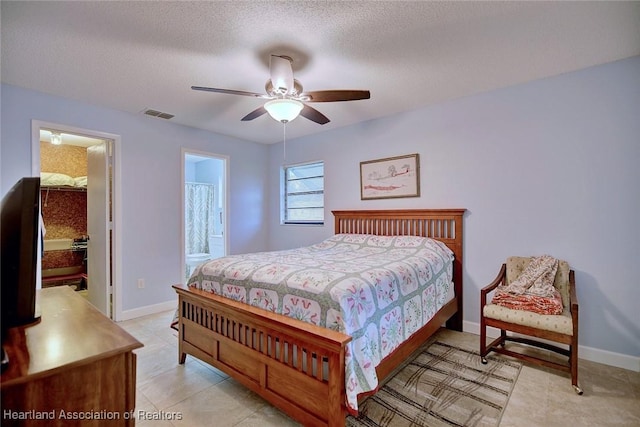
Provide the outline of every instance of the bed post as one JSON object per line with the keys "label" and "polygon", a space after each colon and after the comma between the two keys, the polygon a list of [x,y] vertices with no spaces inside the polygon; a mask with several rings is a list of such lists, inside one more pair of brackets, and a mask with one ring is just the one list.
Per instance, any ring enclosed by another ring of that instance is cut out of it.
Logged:
{"label": "bed post", "polygon": [[463,236],[463,218],[465,210],[461,210],[454,215],[454,242],[451,246],[455,256],[453,266],[453,273],[455,294],[457,298],[457,312],[446,323],[447,328],[458,331],[463,331],[463,294],[464,290],[463,283],[463,246],[462,242]]}
{"label": "bed post", "polygon": [[462,269],[463,263],[463,254],[462,240],[463,232],[462,221],[466,209],[455,209],[452,213],[453,225],[453,233],[450,237],[453,241],[447,244],[456,256],[453,262],[453,284],[457,300],[457,311],[447,322],[447,328],[457,331],[462,331],[464,293],[464,286],[462,286],[464,274]]}
{"label": "bed post", "polygon": [[[184,315],[184,311],[183,296],[180,294],[178,294],[179,309],[179,313],[178,320],[179,318],[178,327],[178,331],[179,335],[178,344],[179,364],[184,365],[186,361],[186,357],[187,355],[183,348],[184,334],[184,327],[183,323]],[[181,286],[180,284],[175,286]]]}

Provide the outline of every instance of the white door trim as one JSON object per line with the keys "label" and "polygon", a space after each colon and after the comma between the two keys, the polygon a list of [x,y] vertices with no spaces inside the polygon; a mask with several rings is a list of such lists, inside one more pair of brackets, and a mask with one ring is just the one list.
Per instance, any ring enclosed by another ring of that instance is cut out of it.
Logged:
{"label": "white door trim", "polygon": [[[109,139],[113,141],[112,148],[112,237],[112,314],[114,322],[122,319],[122,242],[119,224],[121,224],[122,212],[121,162],[121,135],[119,135],[56,123],[35,120],[31,121],[32,133],[31,150],[32,176],[40,176],[40,128],[53,129],[65,132],[101,139]],[[38,268],[40,269],[41,254],[38,253]]]}

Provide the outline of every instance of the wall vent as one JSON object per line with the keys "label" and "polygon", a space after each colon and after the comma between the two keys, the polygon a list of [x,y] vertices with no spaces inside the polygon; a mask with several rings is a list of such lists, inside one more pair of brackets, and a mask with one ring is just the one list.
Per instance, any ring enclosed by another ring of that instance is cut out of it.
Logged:
{"label": "wall vent", "polygon": [[170,119],[174,117],[174,115],[167,113],[166,113],[151,109],[147,109],[142,112],[146,115],[147,115],[164,119]]}

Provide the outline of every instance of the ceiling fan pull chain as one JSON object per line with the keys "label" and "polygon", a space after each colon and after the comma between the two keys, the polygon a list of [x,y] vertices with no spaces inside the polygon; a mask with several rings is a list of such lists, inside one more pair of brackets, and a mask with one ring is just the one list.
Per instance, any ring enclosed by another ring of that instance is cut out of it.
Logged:
{"label": "ceiling fan pull chain", "polygon": [[283,161],[286,161],[286,122],[283,122]]}

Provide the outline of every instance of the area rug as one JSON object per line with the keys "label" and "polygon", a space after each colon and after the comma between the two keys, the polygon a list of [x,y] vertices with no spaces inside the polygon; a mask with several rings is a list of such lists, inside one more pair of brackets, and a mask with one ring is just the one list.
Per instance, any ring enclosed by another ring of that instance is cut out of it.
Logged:
{"label": "area rug", "polygon": [[346,423],[347,427],[374,426],[410,427],[423,426],[435,427],[448,426],[498,426],[503,413],[521,369],[521,363],[496,356],[488,356],[488,364],[482,365],[478,352],[448,344],[437,340],[422,349],[414,359],[398,371],[376,394],[369,397],[362,403],[357,417],[347,416]]}

